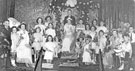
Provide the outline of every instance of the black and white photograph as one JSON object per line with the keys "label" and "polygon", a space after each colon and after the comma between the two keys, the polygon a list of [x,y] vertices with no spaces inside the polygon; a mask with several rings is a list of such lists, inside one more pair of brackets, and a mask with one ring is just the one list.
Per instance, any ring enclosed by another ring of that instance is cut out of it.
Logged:
{"label": "black and white photograph", "polygon": [[135,71],[135,0],[0,0],[0,71]]}

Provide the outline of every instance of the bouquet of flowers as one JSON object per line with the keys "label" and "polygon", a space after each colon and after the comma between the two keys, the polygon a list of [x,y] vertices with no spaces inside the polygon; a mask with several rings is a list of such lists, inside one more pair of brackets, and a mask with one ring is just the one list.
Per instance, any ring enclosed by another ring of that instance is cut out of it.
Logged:
{"label": "bouquet of flowers", "polygon": [[17,44],[17,48],[20,44],[22,39],[24,39],[24,38],[21,33],[19,40]]}

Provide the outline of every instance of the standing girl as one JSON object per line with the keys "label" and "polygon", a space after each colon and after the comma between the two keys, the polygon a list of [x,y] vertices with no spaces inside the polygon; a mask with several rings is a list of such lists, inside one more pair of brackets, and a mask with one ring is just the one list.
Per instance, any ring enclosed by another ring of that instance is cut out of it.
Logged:
{"label": "standing girl", "polygon": [[124,34],[123,39],[124,37],[124,43],[122,45],[122,52],[124,52],[124,57],[121,57],[121,63],[122,61],[120,68],[119,66],[118,70],[123,70],[125,65],[125,61],[127,61],[129,63],[131,61],[129,61],[132,55],[132,48],[129,35],[128,34]]}
{"label": "standing girl", "polygon": [[34,40],[33,45],[32,43],[32,48],[33,46],[36,54],[36,59],[41,48],[41,42],[43,41],[43,37],[41,33],[40,34],[41,30],[40,27],[37,27],[36,29],[36,33],[33,34]]}
{"label": "standing girl", "polygon": [[86,39],[85,40],[86,43],[83,44],[83,53],[82,58],[84,59],[81,61],[85,63],[85,65],[89,65],[92,61],[91,59],[91,55],[92,51],[90,50],[91,44],[90,46],[90,42],[92,38],[92,37],[88,35]]}
{"label": "standing girl", "polygon": [[29,64],[32,64],[32,58],[31,49],[29,45],[29,36],[27,31],[26,30],[26,24],[21,24],[20,27],[20,31],[18,33],[20,38],[18,43],[17,44],[18,48],[17,46],[17,62],[21,63],[25,63],[28,68]]}
{"label": "standing girl", "polygon": [[14,66],[16,66],[15,62],[15,58],[17,46],[17,44],[19,40],[19,36],[17,32],[17,27],[12,26],[14,27],[12,27],[11,38],[12,43],[11,48],[11,54],[12,54],[11,58],[12,56],[11,60],[11,64]]}

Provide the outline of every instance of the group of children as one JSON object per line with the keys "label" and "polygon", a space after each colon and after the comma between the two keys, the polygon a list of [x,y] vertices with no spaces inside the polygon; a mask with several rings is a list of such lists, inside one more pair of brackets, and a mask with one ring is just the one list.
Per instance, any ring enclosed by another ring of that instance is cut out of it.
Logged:
{"label": "group of children", "polygon": [[[38,55],[39,57],[39,51],[40,51],[42,47],[44,51],[45,50],[44,54],[44,58],[47,62],[48,63],[52,63],[52,61],[54,57],[58,57],[58,53],[69,52],[74,51],[78,56],[82,58],[82,62],[86,65],[99,63],[98,62],[98,57],[100,52],[102,53],[102,57],[104,66],[105,67],[111,68],[115,66],[117,60],[114,58],[118,58],[120,63],[119,68],[117,69],[121,70],[124,69],[124,62],[131,58],[132,56],[132,47],[134,47],[130,44],[135,42],[135,34],[132,27],[129,27],[129,32],[125,33],[122,32],[122,30],[114,30],[110,31],[103,25],[105,25],[103,21],[100,22],[99,27],[97,24],[97,20],[93,20],[92,24],[84,24],[83,20],[80,19],[75,25],[73,25],[72,20],[72,18],[67,18],[67,20],[65,24],[57,25],[54,26],[50,16],[47,16],[45,19],[45,25],[42,18],[41,17],[37,18],[36,23],[37,21],[37,25],[35,25],[34,30],[31,35],[26,29],[26,24],[23,23],[19,26],[14,26],[12,27],[11,38],[12,41],[11,50],[12,55],[11,62],[13,66],[16,66],[15,62],[26,63],[26,66],[30,66],[33,63],[32,58],[32,49],[34,49],[35,59],[36,62]],[[74,46],[72,46],[72,42],[73,43],[75,42]],[[16,55],[16,60],[15,58]],[[111,36],[110,34],[111,32]]]}

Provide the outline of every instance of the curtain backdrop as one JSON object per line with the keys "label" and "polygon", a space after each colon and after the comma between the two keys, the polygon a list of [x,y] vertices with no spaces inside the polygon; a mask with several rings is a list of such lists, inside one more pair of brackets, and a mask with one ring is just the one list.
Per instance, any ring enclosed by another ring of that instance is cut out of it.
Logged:
{"label": "curtain backdrop", "polygon": [[114,28],[118,28],[120,26],[120,22],[128,22],[133,26],[135,27],[134,22],[135,24],[135,2],[132,0],[101,0],[102,2],[101,1],[102,9],[102,19],[106,21],[106,23],[110,26],[108,27]]}

